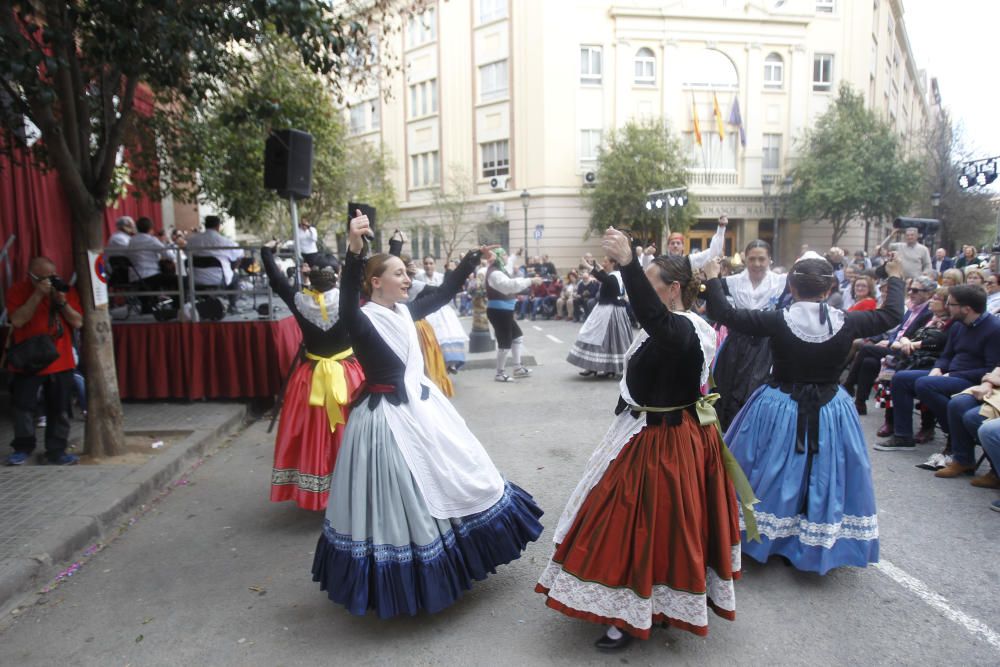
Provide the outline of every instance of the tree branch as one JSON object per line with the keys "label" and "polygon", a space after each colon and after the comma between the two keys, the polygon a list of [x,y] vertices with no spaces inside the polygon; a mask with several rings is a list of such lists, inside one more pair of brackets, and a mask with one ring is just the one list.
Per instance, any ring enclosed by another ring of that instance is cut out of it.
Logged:
{"label": "tree branch", "polygon": [[97,150],[90,160],[90,175],[98,173],[110,148],[108,138],[113,122],[113,92],[121,90],[121,71],[119,67],[114,67],[109,75],[103,68],[100,75],[101,119],[100,135]]}
{"label": "tree branch", "polygon": [[115,165],[115,158],[122,139],[125,127],[132,115],[134,99],[139,80],[137,76],[131,76],[126,79],[125,90],[121,100],[119,116],[108,133],[106,139],[106,152],[104,158],[97,171],[93,186],[92,192],[103,201],[107,194],[111,178]]}

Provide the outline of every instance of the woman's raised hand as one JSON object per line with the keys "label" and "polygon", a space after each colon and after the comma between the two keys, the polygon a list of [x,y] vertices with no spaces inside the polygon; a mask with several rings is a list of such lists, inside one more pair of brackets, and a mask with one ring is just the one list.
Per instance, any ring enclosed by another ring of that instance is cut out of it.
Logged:
{"label": "woman's raised hand", "polygon": [[355,254],[360,254],[364,247],[365,238],[373,238],[373,232],[371,231],[369,219],[358,209],[355,217],[351,219],[349,230],[349,250]]}
{"label": "woman's raised hand", "polygon": [[622,232],[610,226],[606,231],[602,239],[602,247],[605,252],[605,254],[620,265],[624,266],[631,262],[633,255],[632,246],[629,237]]}

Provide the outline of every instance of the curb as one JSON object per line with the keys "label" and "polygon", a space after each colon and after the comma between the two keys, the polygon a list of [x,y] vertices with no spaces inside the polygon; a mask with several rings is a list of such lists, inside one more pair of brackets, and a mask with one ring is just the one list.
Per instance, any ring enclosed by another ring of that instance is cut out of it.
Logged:
{"label": "curb", "polygon": [[107,536],[132,511],[154,498],[176,478],[182,475],[192,463],[223,438],[245,423],[249,414],[244,407],[212,429],[196,430],[158,457],[143,464],[120,480],[111,484],[72,513],[58,520],[28,544],[30,555],[7,560],[0,569],[0,624],[7,619],[11,611],[28,596],[57,575],[60,567],[70,561],[73,556],[91,544]]}

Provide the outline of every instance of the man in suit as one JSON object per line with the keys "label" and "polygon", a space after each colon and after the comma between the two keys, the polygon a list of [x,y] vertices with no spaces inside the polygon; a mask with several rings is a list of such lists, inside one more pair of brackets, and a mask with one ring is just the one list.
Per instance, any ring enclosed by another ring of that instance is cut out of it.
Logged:
{"label": "man in suit", "polygon": [[939,275],[950,268],[954,268],[955,260],[947,255],[945,248],[938,248],[935,253],[932,263],[932,267]]}

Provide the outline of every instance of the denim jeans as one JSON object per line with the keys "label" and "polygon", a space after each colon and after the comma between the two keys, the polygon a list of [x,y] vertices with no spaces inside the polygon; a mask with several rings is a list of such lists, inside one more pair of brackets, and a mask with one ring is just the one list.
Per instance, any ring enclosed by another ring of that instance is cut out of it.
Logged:
{"label": "denim jeans", "polygon": [[1000,434],[1000,418],[995,418],[985,422],[979,427],[978,434],[979,441],[992,464],[995,470],[1000,470]]}
{"label": "denim jeans", "polygon": [[960,378],[938,376],[932,377],[926,376],[915,380],[915,392],[918,399],[931,410],[942,429],[950,433],[951,429],[949,424],[948,405],[954,395],[971,386],[973,382]]}
{"label": "denim jeans", "polygon": [[958,463],[968,466],[975,464],[975,437],[985,419],[978,413],[982,404],[969,394],[958,394],[949,401],[947,408],[950,429],[949,434],[953,458]]}

